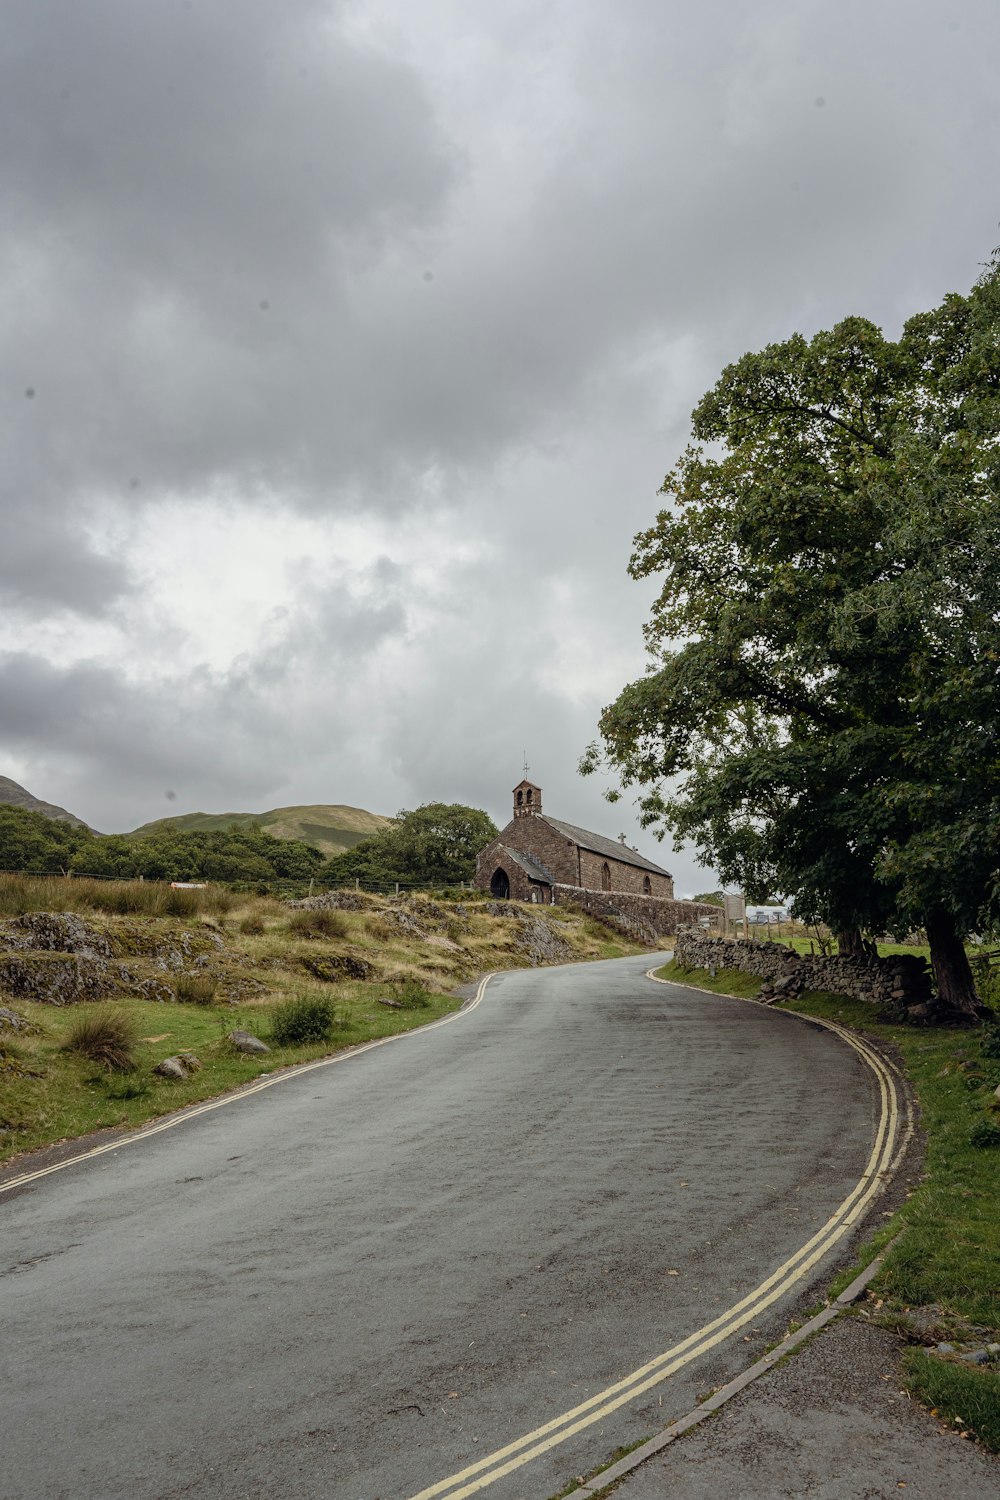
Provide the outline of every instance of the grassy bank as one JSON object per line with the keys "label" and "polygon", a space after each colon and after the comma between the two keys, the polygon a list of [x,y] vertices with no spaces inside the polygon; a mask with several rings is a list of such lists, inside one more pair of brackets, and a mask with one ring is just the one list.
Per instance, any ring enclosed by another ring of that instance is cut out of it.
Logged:
{"label": "grassy bank", "polygon": [[[573,910],[506,905],[502,915],[485,900],[442,902],[423,895],[388,898],[345,892],[346,908],[295,909],[272,898],[236,897],[226,890],[182,891],[137,882],[35,881],[0,876],[0,1005],[13,1013],[13,1021],[0,1019],[0,1160],[107,1127],[132,1128],[171,1110],[233,1089],[264,1073],[413,1028],[459,1008],[452,991],[485,971],[622,956],[642,950],[605,925]],[[104,1020],[119,1016],[128,1045],[114,1064],[72,1046],[82,1019]],[[326,1014],[321,1036],[291,1038],[281,1023],[290,1004],[304,1003]],[[200,1066],[184,1079],[163,1078],[154,1071],[160,1061],[193,1052]],[[250,1057],[235,1051],[228,1035],[238,1028],[252,1033],[272,1049]],[[46,1003],[57,993],[71,1003]]]}
{"label": "grassy bank", "polygon": [[[935,1352],[938,1342],[977,1346],[1000,1341],[1000,1114],[993,1091],[1000,1085],[1000,1031],[915,1028],[887,1022],[871,1007],[839,995],[808,993],[780,1008],[837,1021],[892,1047],[902,1059],[916,1095],[927,1143],[925,1174],[911,1197],[870,1243],[866,1257],[899,1234],[870,1290],[864,1312],[901,1332],[911,1343],[904,1356],[911,1392],[942,1418],[1000,1452],[1000,1363],[977,1367]],[[752,997],[758,993],[761,979],[738,970],[687,970],[672,961],[656,972],[662,977],[712,991]]]}

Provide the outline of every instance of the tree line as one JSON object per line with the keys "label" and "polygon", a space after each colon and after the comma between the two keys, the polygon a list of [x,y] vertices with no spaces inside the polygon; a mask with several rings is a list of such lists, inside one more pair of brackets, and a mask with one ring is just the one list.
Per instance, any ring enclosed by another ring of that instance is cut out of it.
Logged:
{"label": "tree line", "polygon": [[9,805],[0,805],[0,869],[35,874],[86,874],[105,878],[219,882],[248,885],[290,881],[335,885],[343,883],[449,885],[473,878],[476,852],[497,833],[487,814],[461,805],[433,803],[412,811],[402,810],[392,825],[332,859],[302,840],[281,839],[253,825],[238,824],[225,829],[186,830],[166,820],[150,836],[100,835],[85,827]]}

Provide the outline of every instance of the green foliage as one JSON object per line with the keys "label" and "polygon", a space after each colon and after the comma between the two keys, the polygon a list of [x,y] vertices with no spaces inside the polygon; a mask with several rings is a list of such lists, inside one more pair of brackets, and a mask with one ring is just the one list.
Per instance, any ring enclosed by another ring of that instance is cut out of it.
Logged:
{"label": "green foliage", "polygon": [[95,837],[89,830],[60,819],[51,819],[38,812],[0,803],[0,869],[21,871],[38,874],[58,874],[68,870],[77,851],[93,842]]}
{"label": "green foliage", "polygon": [[271,1025],[271,1038],[279,1046],[299,1045],[304,1043],[325,1041],[333,1034],[336,1024],[332,1002],[326,998],[309,995],[303,995],[278,1004],[272,1012]]}
{"label": "green foliage", "polygon": [[345,938],[348,934],[348,925],[345,918],[339,911],[321,908],[298,910],[293,913],[288,922],[288,930],[291,935],[299,937],[328,939]]}
{"label": "green foliage", "polygon": [[137,1039],[133,1018],[126,1010],[102,1006],[82,1011],[76,1016],[64,1041],[64,1050],[75,1052],[112,1071],[127,1072],[135,1068],[135,1051]]}
{"label": "green foliage", "polygon": [[970,1145],[978,1149],[995,1149],[1000,1148],[1000,1126],[988,1120],[984,1120],[977,1123],[970,1132],[969,1139]]}
{"label": "green foliage", "polygon": [[[693,413],[694,442],[662,484],[670,504],[637,540],[630,570],[634,578],[664,578],[646,633],[653,662],[648,675],[626,687],[600,719],[605,756],[625,784],[640,786],[643,822],[695,842],[703,859],[757,902],[777,892],[795,891],[796,914],[838,930],[927,928],[939,983],[951,964],[955,1003],[971,1006],[975,995],[958,939],[1000,913],[997,832],[1000,820],[1000,507],[997,503],[1000,411],[1000,264],[996,259],[973,292],[911,319],[895,344],[863,318],[850,318],[808,341],[798,335],[731,364]],[[595,769],[601,754],[592,746],[581,769]]]}
{"label": "green foliage", "polygon": [[475,854],[497,835],[497,828],[486,812],[459,804],[429,803],[412,811],[402,810],[392,825],[327,862],[318,873],[321,879],[332,882],[353,882],[356,878],[372,884],[439,884],[444,886],[470,880],[475,875]]}
{"label": "green foliage", "polygon": [[[183,829],[166,820],[147,836],[95,834],[88,830],[17,807],[0,805],[0,869],[42,874],[73,873],[125,880],[172,881],[270,882],[277,880],[309,880],[324,862],[321,852],[300,841],[275,837],[253,823],[203,829]],[[191,893],[174,892],[178,916],[190,910]]]}
{"label": "green foliage", "polygon": [[695,902],[708,904],[723,907],[725,903],[724,892],[720,890],[716,890],[708,893],[704,893],[696,895],[692,898]]}
{"label": "green foliage", "polygon": [[396,997],[404,1009],[424,1009],[430,1004],[430,996],[427,990],[416,978],[409,976],[398,985],[396,991]]}
{"label": "green foliage", "polygon": [[1000,1025],[994,1024],[985,1028],[980,1050],[983,1057],[993,1059],[1000,1058]]}

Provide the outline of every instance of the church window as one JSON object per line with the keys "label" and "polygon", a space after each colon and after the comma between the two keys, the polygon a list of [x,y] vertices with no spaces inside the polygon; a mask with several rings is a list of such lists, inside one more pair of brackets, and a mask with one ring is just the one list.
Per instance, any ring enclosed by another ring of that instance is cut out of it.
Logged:
{"label": "church window", "polygon": [[609,865],[605,862],[602,868],[602,890],[607,891],[611,891],[611,873]]}
{"label": "church window", "polygon": [[529,788],[526,793],[526,803],[531,804],[533,799],[532,796],[532,790],[533,789]]}
{"label": "church window", "polygon": [[517,805],[519,806],[523,805],[524,798],[524,794],[522,790],[517,791]]}
{"label": "church window", "polygon": [[643,880],[643,894],[650,895],[652,894],[652,888],[649,876],[645,876]]}

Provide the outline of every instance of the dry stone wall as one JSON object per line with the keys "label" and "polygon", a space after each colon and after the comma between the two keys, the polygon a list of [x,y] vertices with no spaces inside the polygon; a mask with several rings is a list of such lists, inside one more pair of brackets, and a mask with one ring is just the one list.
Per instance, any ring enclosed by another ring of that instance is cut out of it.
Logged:
{"label": "dry stone wall", "polygon": [[892,1009],[916,1021],[930,1017],[932,1006],[931,974],[926,960],[916,955],[899,955],[863,960],[837,956],[803,955],[782,943],[736,940],[705,933],[697,927],[680,927],[674,951],[675,962],[687,968],[723,969],[734,968],[762,977],[761,999],[791,998],[805,990],[828,991]]}
{"label": "dry stone wall", "polygon": [[558,884],[554,887],[556,903],[571,903],[599,919],[612,921],[630,936],[655,945],[660,938],[676,934],[682,924],[696,922],[703,916],[717,921],[721,910],[714,905],[625,892],[607,892],[580,888],[575,886]]}

